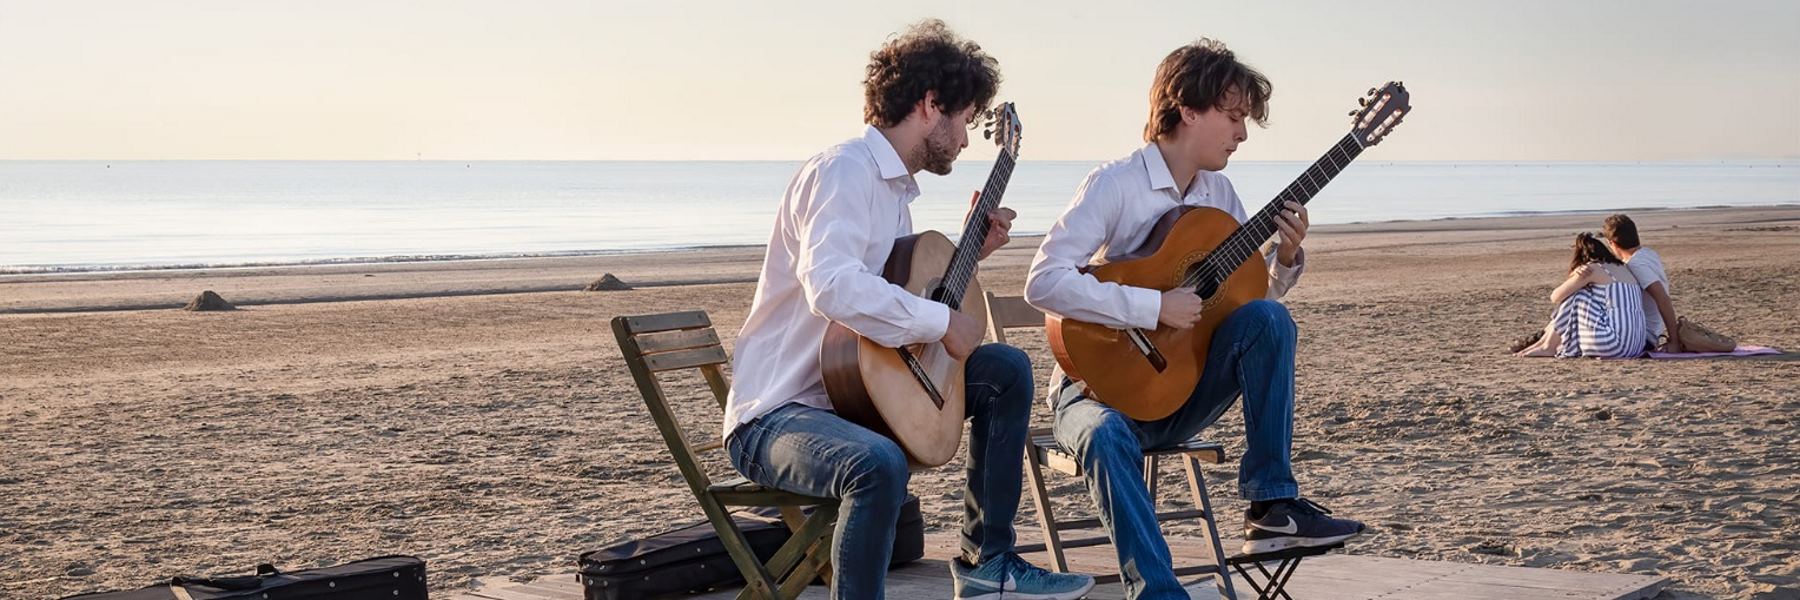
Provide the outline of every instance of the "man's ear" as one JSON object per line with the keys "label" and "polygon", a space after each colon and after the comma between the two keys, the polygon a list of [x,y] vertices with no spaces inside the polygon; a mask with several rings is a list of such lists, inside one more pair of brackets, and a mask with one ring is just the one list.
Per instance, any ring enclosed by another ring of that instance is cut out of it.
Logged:
{"label": "man's ear", "polygon": [[923,125],[928,127],[935,126],[937,120],[944,117],[943,112],[937,102],[935,91],[928,90],[923,98],[915,106],[915,112],[920,116]]}
{"label": "man's ear", "polygon": [[1201,112],[1190,107],[1184,105],[1179,107],[1180,114],[1184,123],[1191,125],[1198,123],[1201,118]]}

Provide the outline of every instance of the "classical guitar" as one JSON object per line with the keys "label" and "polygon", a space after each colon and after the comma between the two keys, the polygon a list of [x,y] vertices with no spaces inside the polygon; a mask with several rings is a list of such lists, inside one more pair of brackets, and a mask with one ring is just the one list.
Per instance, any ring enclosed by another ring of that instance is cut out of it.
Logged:
{"label": "classical guitar", "polygon": [[1165,418],[1186,402],[1201,378],[1214,331],[1227,316],[1246,303],[1267,296],[1268,270],[1260,248],[1277,230],[1276,219],[1285,201],[1308,202],[1366,148],[1378,144],[1410,110],[1409,95],[1402,83],[1391,82],[1360,99],[1361,109],[1351,112],[1354,127],[1267,205],[1241,225],[1230,214],[1214,208],[1180,206],[1163,215],[1144,244],[1129,254],[1111,257],[1085,270],[1101,281],[1165,291],[1178,287],[1194,287],[1203,301],[1202,317],[1191,328],[1183,330],[1160,325],[1156,330],[1120,329],[1071,320],[1047,318],[1048,336],[1054,355],[1066,375],[1087,385],[1088,396],[1140,421]]}
{"label": "classical guitar", "polygon": [[[940,342],[900,348],[884,347],[835,322],[829,326],[819,353],[824,383],[834,410],[842,417],[894,439],[915,466],[934,467],[948,462],[959,450],[965,413],[963,363],[947,353]],[[929,231],[897,239],[883,272],[884,278],[914,294],[936,301],[976,319],[986,329],[985,300],[975,276],[979,255],[988,232],[988,214],[999,205],[1015,165],[1019,147],[1020,124],[1012,103],[1004,103],[991,111],[985,136],[995,141],[1000,150],[994,166],[967,219],[959,243],[952,244],[941,232]]]}

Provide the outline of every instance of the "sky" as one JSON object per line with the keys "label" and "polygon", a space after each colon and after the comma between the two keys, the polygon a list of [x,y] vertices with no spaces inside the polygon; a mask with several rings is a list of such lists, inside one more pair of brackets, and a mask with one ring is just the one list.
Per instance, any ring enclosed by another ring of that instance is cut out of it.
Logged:
{"label": "sky", "polygon": [[[571,160],[799,160],[861,131],[863,69],[870,51],[914,21],[937,16],[996,56],[1005,76],[999,97],[1017,103],[1023,125],[1022,160],[1093,160],[1120,157],[1140,145],[1150,77],[1168,51],[1202,36],[1220,40],[1273,81],[1272,120],[1266,129],[1253,128],[1235,160],[1312,160],[1349,129],[1348,112],[1367,89],[1390,80],[1405,81],[1415,110],[1373,154],[1387,160],[1605,161],[1800,159],[1800,1],[1219,2],[907,1],[895,2],[585,1],[185,0],[180,2],[0,0],[0,159]],[[966,157],[993,156],[977,137]]]}

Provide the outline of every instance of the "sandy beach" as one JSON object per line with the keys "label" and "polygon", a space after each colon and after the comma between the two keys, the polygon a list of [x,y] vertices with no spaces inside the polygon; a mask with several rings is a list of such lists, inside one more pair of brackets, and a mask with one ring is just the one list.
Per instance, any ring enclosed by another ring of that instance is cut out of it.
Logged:
{"label": "sandy beach", "polygon": [[[618,355],[607,320],[620,314],[706,309],[729,347],[749,305],[763,249],[750,247],[613,256],[0,277],[0,598],[37,598],[146,585],[169,575],[241,571],[261,561],[299,569],[389,553],[426,558],[434,593],[466,589],[483,578],[570,573],[577,553],[700,518]],[[1795,597],[1800,577],[1800,213],[1791,207],[1633,212],[1646,243],[1665,256],[1679,312],[1748,343],[1784,348],[1786,356],[1751,359],[1593,361],[1512,358],[1507,342],[1544,324],[1576,230],[1597,230],[1604,214],[1320,226],[1308,240],[1308,271],[1286,301],[1300,326],[1295,456],[1302,493],[1372,528],[1347,549],[1356,554],[1668,576],[1676,583],[1661,598]],[[913,477],[931,530],[953,532],[960,521],[961,462]],[[985,264],[980,278],[989,291],[1017,295],[1038,239],[1021,237]],[[1238,532],[1235,470],[1229,463],[1208,471],[1229,543]],[[174,311],[202,290],[214,290],[243,309],[216,313]],[[1023,330],[1012,335],[1046,378],[1052,362],[1041,335]],[[1243,440],[1236,409],[1208,432],[1236,456]],[[632,292],[579,292],[605,272],[640,287]],[[1078,479],[1058,478],[1053,492],[1083,506],[1087,494]],[[698,405],[701,382],[696,376],[669,382]],[[1022,533],[1036,528],[1029,500],[1019,515]],[[713,435],[714,421],[696,424],[697,436]]]}

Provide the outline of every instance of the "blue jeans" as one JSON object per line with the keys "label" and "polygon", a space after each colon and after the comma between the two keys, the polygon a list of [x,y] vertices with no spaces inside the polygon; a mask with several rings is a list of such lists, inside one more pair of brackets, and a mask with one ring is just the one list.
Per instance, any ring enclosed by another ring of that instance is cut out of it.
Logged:
{"label": "blue jeans", "polygon": [[[886,571],[891,557],[896,526],[910,477],[906,455],[894,441],[846,420],[829,411],[792,403],[735,428],[726,443],[733,467],[753,482],[794,493],[841,499],[832,552],[832,598],[860,600],[882,598]],[[1024,352],[1009,346],[990,344],[979,347],[965,363],[965,400],[971,425],[962,545],[965,560],[975,565],[1010,551],[1015,541],[1013,523],[1021,492],[1023,451],[1034,390],[1029,359]]]}
{"label": "blue jeans", "polygon": [[1171,446],[1187,440],[1218,419],[1242,392],[1248,444],[1239,469],[1239,491],[1247,500],[1258,501],[1297,497],[1299,491],[1291,470],[1290,454],[1294,397],[1295,324],[1283,304],[1258,299],[1229,314],[1214,334],[1201,380],[1187,402],[1173,414],[1158,421],[1140,422],[1085,396],[1085,387],[1066,382],[1055,400],[1055,435],[1059,445],[1077,456],[1096,506],[1117,550],[1128,599],[1188,599],[1172,569],[1170,551],[1161,533],[1141,470],[1144,450]]}

